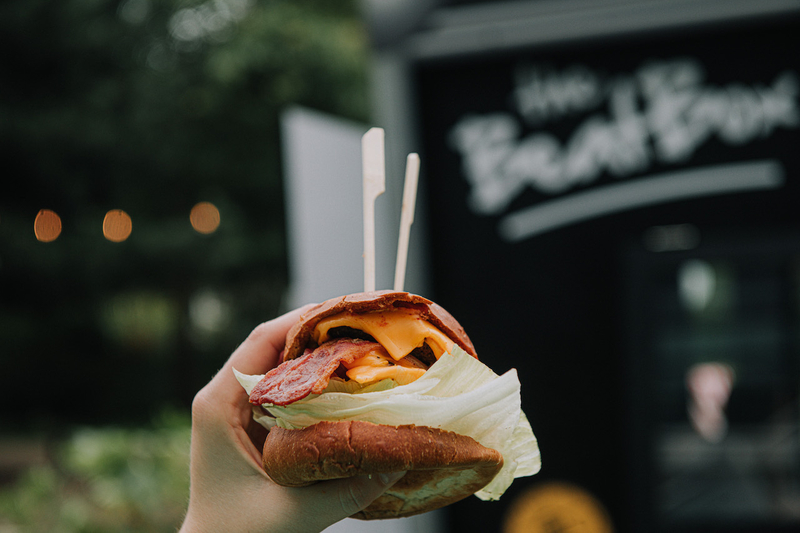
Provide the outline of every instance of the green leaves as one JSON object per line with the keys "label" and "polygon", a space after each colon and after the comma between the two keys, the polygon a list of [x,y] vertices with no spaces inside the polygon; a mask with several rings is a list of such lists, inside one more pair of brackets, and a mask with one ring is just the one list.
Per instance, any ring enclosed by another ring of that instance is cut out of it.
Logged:
{"label": "green leaves", "polygon": [[139,429],[111,428],[83,428],[76,431],[55,450],[54,461],[32,467],[13,485],[0,491],[0,526],[22,531],[51,531],[63,533],[94,532],[174,532],[180,523],[188,496],[189,417],[166,413],[150,427]]}

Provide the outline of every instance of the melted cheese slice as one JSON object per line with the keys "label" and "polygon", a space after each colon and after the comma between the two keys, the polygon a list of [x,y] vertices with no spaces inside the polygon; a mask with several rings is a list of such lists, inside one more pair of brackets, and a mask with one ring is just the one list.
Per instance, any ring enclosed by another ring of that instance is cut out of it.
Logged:
{"label": "melted cheese slice", "polygon": [[347,371],[346,375],[350,379],[362,384],[370,383],[389,378],[394,380],[399,385],[404,385],[413,382],[424,374],[425,369],[405,367],[398,365],[390,366],[356,366]]}
{"label": "melted cheese slice", "polygon": [[413,357],[407,357],[395,362],[381,346],[377,346],[376,348],[360,358],[350,363],[343,361],[341,363],[345,368],[350,369],[361,366],[378,367],[391,367],[398,366],[425,371],[426,367]]}
{"label": "melted cheese slice", "polygon": [[347,370],[346,374],[348,378],[361,384],[365,384],[387,379],[392,379],[400,385],[409,384],[426,372],[424,368],[416,367],[412,361],[403,359],[396,363],[390,357],[386,350],[378,346],[367,354],[351,363],[341,362]]}
{"label": "melted cheese slice", "polygon": [[350,313],[341,313],[321,320],[316,326],[312,334],[313,338],[319,343],[329,340],[329,332],[332,328],[341,327],[348,327],[362,331],[372,336],[378,343],[382,345],[396,362],[427,341],[437,359],[444,353],[452,350],[454,342],[437,328],[421,318],[411,309],[401,309],[391,310],[358,315]]}

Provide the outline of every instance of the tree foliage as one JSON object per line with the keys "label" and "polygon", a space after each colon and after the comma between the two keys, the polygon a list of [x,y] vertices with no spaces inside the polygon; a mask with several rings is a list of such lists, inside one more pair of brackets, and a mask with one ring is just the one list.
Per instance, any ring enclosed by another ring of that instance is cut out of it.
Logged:
{"label": "tree foliage", "polygon": [[66,533],[175,532],[184,516],[189,490],[189,451],[190,432],[188,417],[164,412],[153,424],[139,428],[106,427],[102,428],[81,427],[53,449],[50,459],[37,464],[22,474],[12,487],[0,488],[0,529],[7,531],[49,531]]}
{"label": "tree foliage", "polygon": [[[0,4],[0,146],[7,181],[0,203],[0,357],[4,370],[0,383],[0,401],[12,419],[106,419],[118,416],[118,407],[141,406],[142,417],[164,402],[184,402],[255,324],[278,313],[286,280],[279,116],[288,106],[303,105],[352,119],[367,120],[366,76],[367,40],[353,0],[15,0]],[[195,233],[188,222],[189,209],[200,200],[213,202],[220,210],[221,226],[212,236]],[[103,239],[101,228],[104,212],[120,208],[132,216],[133,232],[126,241],[114,244]],[[61,236],[50,244],[35,240],[33,219],[42,207],[56,211],[63,221]],[[216,326],[202,330],[191,319],[199,301],[216,307]],[[73,408],[55,417],[43,398],[72,402]],[[23,387],[21,377],[36,373],[38,393]]]}

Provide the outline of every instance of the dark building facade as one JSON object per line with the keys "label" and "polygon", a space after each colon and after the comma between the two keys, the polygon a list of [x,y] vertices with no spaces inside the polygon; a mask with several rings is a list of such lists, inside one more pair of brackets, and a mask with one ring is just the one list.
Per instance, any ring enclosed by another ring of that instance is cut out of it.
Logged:
{"label": "dark building facade", "polygon": [[[537,476],[518,480],[498,503],[462,502],[446,510],[449,531],[625,531],[638,532],[795,531],[800,525],[800,108],[800,8],[797,3],[663,2],[549,2],[461,3],[428,7],[408,16],[407,32],[376,44],[378,57],[403,72],[405,97],[385,106],[387,117],[409,114],[407,147],[420,151],[428,273],[432,295],[463,322],[483,359],[498,372],[516,367],[523,386],[523,405],[541,445],[543,468]],[[373,30],[379,34],[380,13],[373,13]]]}

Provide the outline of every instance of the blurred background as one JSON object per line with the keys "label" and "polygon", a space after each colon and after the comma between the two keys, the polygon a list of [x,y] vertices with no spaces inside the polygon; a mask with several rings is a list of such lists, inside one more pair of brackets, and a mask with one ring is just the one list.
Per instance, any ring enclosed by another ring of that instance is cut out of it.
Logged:
{"label": "blurred background", "polygon": [[286,307],[287,261],[279,115],[289,105],[300,104],[345,118],[367,121],[367,37],[355,1],[147,0],[71,0],[59,2],[23,0],[0,5],[0,147],[6,191],[0,199],[0,527],[8,531],[175,531],[187,498],[188,409],[193,396],[255,325],[277,315]]}
{"label": "blurred background", "polygon": [[780,532],[800,529],[800,31],[800,2],[793,0],[527,0],[492,2],[473,0],[11,0],[0,4],[0,139],[5,189],[0,198],[0,532],[174,531],[180,523],[188,494],[189,406],[193,397],[255,325],[299,304],[362,289],[360,137],[371,125],[386,128],[387,192],[378,200],[378,287],[391,287],[405,155],[419,152],[423,165],[406,288],[434,298],[462,321],[486,364],[499,373],[516,367],[523,386],[523,406],[540,441],[544,467],[538,476],[518,480],[498,503],[470,499],[418,520],[339,524],[337,531],[670,532]]}

